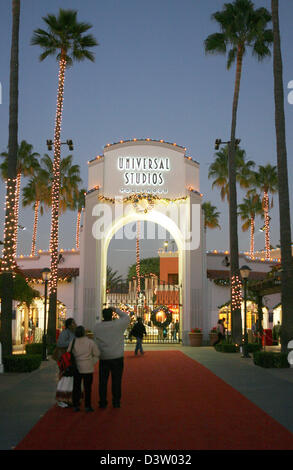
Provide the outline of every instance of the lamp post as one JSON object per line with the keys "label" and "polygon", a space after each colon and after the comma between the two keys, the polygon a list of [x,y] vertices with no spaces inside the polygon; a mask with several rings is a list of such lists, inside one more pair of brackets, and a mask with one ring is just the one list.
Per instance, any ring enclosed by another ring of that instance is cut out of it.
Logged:
{"label": "lamp post", "polygon": [[241,276],[243,280],[244,284],[244,342],[243,353],[242,358],[249,358],[251,357],[248,352],[248,344],[247,323],[247,283],[249,275],[251,270],[252,269],[245,265],[240,268],[240,270]]}
{"label": "lamp post", "polygon": [[165,252],[167,252],[168,246],[168,242],[167,240],[164,242]]}
{"label": "lamp post", "polygon": [[45,361],[47,360],[47,353],[46,334],[46,321],[47,301],[47,291],[48,283],[51,277],[51,270],[48,268],[44,268],[42,271],[42,278],[44,282],[45,286],[44,295],[45,299],[44,300],[44,320],[43,339],[43,347],[42,360]]}

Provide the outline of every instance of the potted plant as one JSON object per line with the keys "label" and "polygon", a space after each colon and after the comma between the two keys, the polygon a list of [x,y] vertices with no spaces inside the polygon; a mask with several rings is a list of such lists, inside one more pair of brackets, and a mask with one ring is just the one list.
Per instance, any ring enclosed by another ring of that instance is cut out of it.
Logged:
{"label": "potted plant", "polygon": [[202,329],[198,328],[193,328],[189,333],[189,340],[190,346],[195,346],[197,347],[202,345],[202,340],[203,336]]}
{"label": "potted plant", "polygon": [[218,337],[217,331],[217,327],[213,327],[210,331],[209,335],[210,341],[210,345],[212,346]]}

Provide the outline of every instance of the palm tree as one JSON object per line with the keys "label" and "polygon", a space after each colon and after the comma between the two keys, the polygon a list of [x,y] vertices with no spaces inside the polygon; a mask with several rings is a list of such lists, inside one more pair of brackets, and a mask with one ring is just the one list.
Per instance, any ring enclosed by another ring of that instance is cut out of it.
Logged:
{"label": "palm tree", "polygon": [[110,291],[117,288],[122,282],[122,276],[118,274],[118,272],[113,270],[110,266],[107,266],[107,281],[106,286],[107,291]]}
{"label": "palm tree", "polygon": [[[19,208],[19,204],[21,181],[21,177],[32,176],[37,169],[39,165],[38,158],[40,156],[38,152],[33,152],[33,145],[29,144],[24,139],[18,147],[17,160],[17,175],[16,184],[15,207],[15,257],[17,252],[18,230]],[[5,179],[7,178],[8,158],[8,152],[2,152],[0,155],[5,158],[5,159],[1,166],[1,171],[2,175]]]}
{"label": "palm tree", "polygon": [[293,269],[291,241],[290,207],[289,198],[286,137],[286,130],[284,106],[283,71],[280,34],[279,23],[279,12],[278,8],[279,4],[278,0],[272,0],[272,11],[274,42],[274,87],[275,109],[275,119],[277,150],[277,165],[279,185],[279,202],[280,224],[281,259],[282,275],[281,291],[282,311],[281,346],[282,352],[286,352],[289,340],[293,339],[293,318],[292,314],[293,308]]}
{"label": "palm tree", "polygon": [[220,213],[216,211],[216,206],[213,206],[210,201],[209,201],[202,203],[202,208],[204,215],[204,226],[205,230],[208,228],[213,229],[217,228],[221,229],[220,225],[219,224],[219,217]]}
{"label": "palm tree", "polygon": [[22,204],[24,207],[33,205],[34,213],[34,218],[33,231],[31,251],[31,256],[36,256],[36,245],[39,211],[42,216],[44,212],[44,208],[50,206],[50,197],[51,195],[50,190],[48,187],[48,180],[40,168],[38,172],[30,179],[28,183],[23,189],[23,193]]}
{"label": "palm tree", "polygon": [[85,204],[85,199],[86,189],[82,188],[82,190],[81,188],[76,196],[75,194],[73,209],[78,211],[77,212],[76,235],[76,249],[79,250],[80,230],[81,213],[84,208]]}
{"label": "palm tree", "polygon": [[226,54],[229,47],[227,65],[228,70],[236,60],[236,71],[233,102],[232,109],[232,116],[229,149],[229,196],[230,200],[229,209],[230,255],[231,304],[232,322],[232,335],[235,341],[240,342],[242,329],[241,320],[241,283],[239,277],[238,223],[237,218],[236,162],[235,160],[236,146],[236,132],[237,114],[243,59],[246,52],[247,48],[251,48],[253,53],[260,61],[271,54],[269,47],[273,40],[273,35],[271,29],[266,29],[268,24],[271,20],[271,14],[264,8],[254,9],[254,4],[249,0],[236,0],[232,3],[225,3],[222,11],[215,12],[211,17],[219,24],[221,32],[212,34],[205,39],[205,49],[206,53],[217,54]]}
{"label": "palm tree", "polygon": [[2,286],[1,307],[1,335],[2,351],[3,355],[8,355],[12,353],[12,314],[13,292],[13,273],[15,269],[15,200],[16,184],[17,162],[18,136],[18,85],[19,67],[18,63],[19,47],[20,0],[12,0],[12,34],[10,64],[10,80],[9,103],[9,129],[7,183],[6,195],[3,255],[1,265]]}
{"label": "palm tree", "polygon": [[[60,171],[59,169],[60,179],[59,204],[59,214],[64,213],[68,209],[73,209],[75,199],[77,196],[79,191],[78,187],[81,181],[80,174],[80,165],[72,164],[73,156],[69,155],[60,160]],[[52,206],[52,195],[51,197],[54,179],[54,163],[49,155],[45,154],[41,161],[41,165],[40,175],[47,184],[48,192],[50,196],[48,200],[46,200],[46,205],[50,207]]]}
{"label": "palm tree", "polygon": [[250,227],[250,255],[252,259],[254,256],[254,245],[255,223],[255,219],[257,215],[261,215],[263,213],[261,200],[259,195],[252,191],[249,191],[244,199],[242,204],[239,204],[239,213],[241,218],[244,222],[242,226],[242,230],[247,231]]}
{"label": "palm tree", "polygon": [[255,172],[253,178],[255,186],[261,190],[263,194],[262,200],[262,204],[265,222],[265,257],[268,261],[270,258],[270,222],[269,211],[273,206],[273,199],[269,200],[269,193],[273,194],[277,192],[278,184],[278,179],[277,170],[276,166],[272,166],[270,163],[265,166],[260,165],[257,172]]}
{"label": "palm tree", "polygon": [[57,103],[54,137],[54,174],[52,190],[51,227],[50,241],[51,259],[51,272],[49,306],[48,333],[48,341],[54,344],[56,336],[56,317],[57,295],[57,273],[59,252],[58,243],[59,194],[60,188],[60,162],[61,140],[61,128],[65,72],[67,67],[72,65],[74,61],[80,61],[87,59],[94,61],[94,56],[90,49],[98,44],[94,37],[90,34],[85,34],[92,26],[87,23],[77,21],[77,11],[60,9],[58,16],[50,14],[43,18],[48,30],[40,29],[35,30],[31,41],[32,45],[39,45],[43,51],[40,56],[41,61],[52,55],[55,56],[59,63],[59,73]]}
{"label": "palm tree", "polygon": [[[214,180],[212,185],[213,189],[215,186],[220,188],[221,199],[229,201],[229,184],[228,169],[229,149],[227,145],[215,154],[215,158],[214,162],[210,165],[209,170],[208,177]],[[237,147],[236,152],[236,180],[242,188],[247,188],[250,184],[252,173],[252,169],[256,163],[250,160],[246,161],[246,151]]]}

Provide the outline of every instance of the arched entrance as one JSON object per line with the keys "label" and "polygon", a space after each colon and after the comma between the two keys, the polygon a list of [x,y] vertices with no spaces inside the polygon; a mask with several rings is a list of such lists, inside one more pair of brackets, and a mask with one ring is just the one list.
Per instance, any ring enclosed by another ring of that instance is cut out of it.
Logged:
{"label": "arched entrance", "polygon": [[[130,342],[129,333],[138,316],[141,317],[145,325],[147,334],[143,342],[150,343],[180,343],[182,326],[182,305],[181,301],[182,283],[182,276],[179,268],[181,255],[175,240],[162,224],[153,223],[148,217],[148,221],[140,220],[123,226],[116,230],[104,251],[107,270],[106,288],[104,290],[106,306],[118,307],[130,314],[131,322],[129,329],[125,333],[125,341]],[[116,241],[115,237],[119,230],[123,239],[119,236]],[[125,259],[122,263],[123,254]],[[146,252],[151,254],[146,256]]]}
{"label": "arched entrance", "polygon": [[89,185],[86,199],[84,223],[81,239],[81,253],[79,303],[80,320],[88,329],[93,329],[95,322],[101,320],[101,310],[106,302],[106,285],[107,251],[111,239],[119,229],[127,224],[138,220],[156,223],[168,230],[176,242],[179,254],[179,282],[182,287],[180,302],[182,306],[182,323],[183,343],[187,343],[188,333],[194,327],[206,328],[204,315],[205,305],[204,291],[205,269],[201,204],[202,196],[199,191],[199,164],[185,155],[186,148],[161,141],[135,140],[105,146],[103,154],[89,162]]}

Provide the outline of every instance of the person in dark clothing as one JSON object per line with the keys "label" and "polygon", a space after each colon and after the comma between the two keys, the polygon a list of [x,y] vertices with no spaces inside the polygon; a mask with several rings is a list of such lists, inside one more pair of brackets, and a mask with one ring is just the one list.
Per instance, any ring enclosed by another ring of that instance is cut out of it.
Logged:
{"label": "person in dark clothing", "polygon": [[214,342],[213,346],[214,346],[225,339],[225,328],[221,319],[219,321],[218,319],[217,331],[218,339]]}
{"label": "person in dark clothing", "polygon": [[144,354],[143,347],[142,348],[143,335],[147,335],[146,330],[141,317],[138,317],[137,321],[131,331],[131,336],[134,336],[136,339],[135,355],[137,355],[139,350],[141,354]]}

